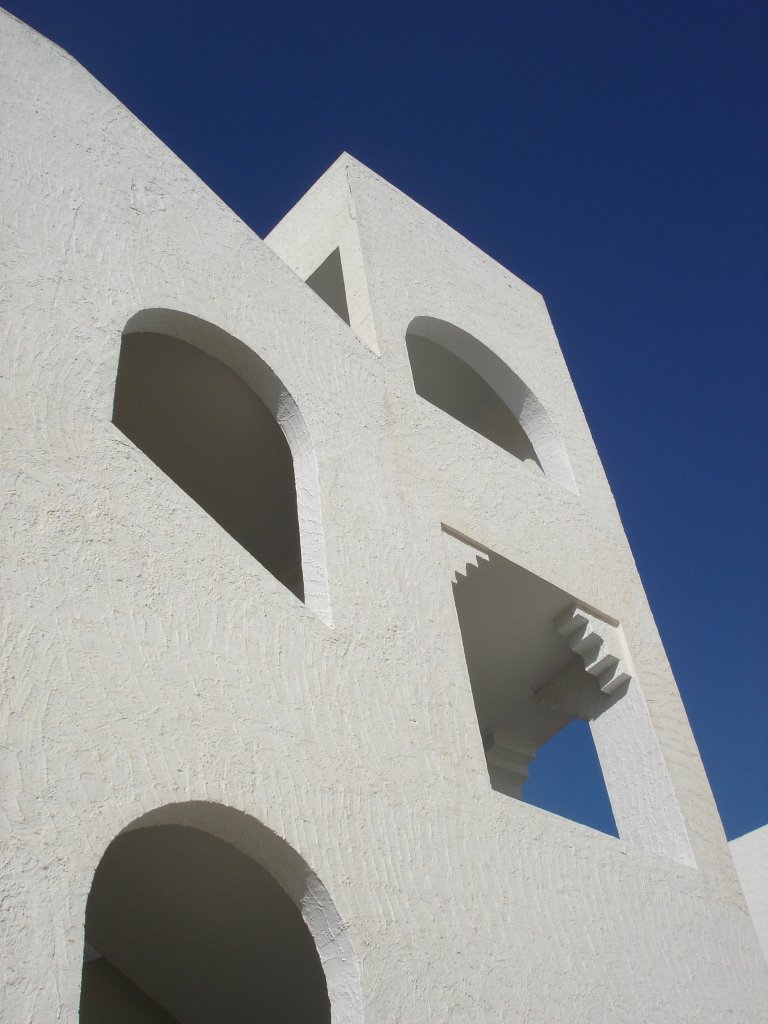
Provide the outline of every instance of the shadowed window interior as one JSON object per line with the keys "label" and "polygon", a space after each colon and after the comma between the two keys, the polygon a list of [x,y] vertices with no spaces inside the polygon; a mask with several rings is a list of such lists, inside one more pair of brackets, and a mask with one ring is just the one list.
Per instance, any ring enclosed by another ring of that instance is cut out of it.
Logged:
{"label": "shadowed window interior", "polygon": [[299,529],[293,460],[286,437],[260,397],[223,363],[182,340],[161,334],[137,333],[124,336],[119,361],[112,422],[225,530],[301,600],[304,596]]}
{"label": "shadowed window interior", "polygon": [[111,842],[96,872],[86,910],[86,946],[80,1006],[80,1024],[330,1024],[331,1014],[325,976],[315,944],[295,904],[265,868],[233,846],[200,830],[181,826],[159,825],[126,832]]}
{"label": "shadowed window interior", "polygon": [[533,446],[514,414],[487,381],[462,359],[437,342],[414,333],[407,333],[406,340],[415,389],[418,395],[471,429],[522,461],[528,461],[540,467]]}
{"label": "shadowed window interior", "polygon": [[587,673],[583,662],[556,628],[555,623],[574,603],[574,597],[495,553],[474,551],[475,558],[462,556],[455,572],[453,591],[478,722],[486,757],[491,785],[497,791],[615,836],[619,835],[590,729],[590,723],[620,698],[620,692],[610,698],[601,692],[596,679]]}
{"label": "shadowed window interior", "polygon": [[343,271],[339,249],[337,247],[307,279],[306,283],[345,323],[350,324],[350,320]]}

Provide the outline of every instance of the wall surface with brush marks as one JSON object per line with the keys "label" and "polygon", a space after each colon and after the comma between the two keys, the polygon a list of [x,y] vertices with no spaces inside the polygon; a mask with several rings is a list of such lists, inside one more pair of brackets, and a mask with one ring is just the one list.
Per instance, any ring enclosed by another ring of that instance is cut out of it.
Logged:
{"label": "wall surface with brush marks", "polygon": [[[541,296],[349,156],[343,156],[263,242],[139,122],[67,55],[17,21],[3,15],[0,47],[3,242],[2,421],[2,640],[7,657],[2,699],[2,1018],[15,1024],[78,1020],[85,911],[94,873],[111,841],[127,829],[187,825],[228,842],[266,867],[300,909],[323,962],[334,1024],[629,1022],[758,1022],[768,1002],[768,976],[702,766],[610,492]],[[515,563],[621,627],[633,671],[626,720],[646,723],[631,736],[617,717],[605,744],[622,746],[611,798],[630,809],[617,840],[491,789],[452,593],[455,559],[447,537]],[[306,601],[289,591],[111,422],[121,338],[130,321],[134,330],[173,336],[219,359],[261,394],[292,447],[297,490]],[[405,336],[417,318],[447,325],[482,343],[484,373],[506,366],[520,423],[528,422],[539,462],[519,460],[415,394]],[[348,286],[349,326],[303,281],[338,247]]]}

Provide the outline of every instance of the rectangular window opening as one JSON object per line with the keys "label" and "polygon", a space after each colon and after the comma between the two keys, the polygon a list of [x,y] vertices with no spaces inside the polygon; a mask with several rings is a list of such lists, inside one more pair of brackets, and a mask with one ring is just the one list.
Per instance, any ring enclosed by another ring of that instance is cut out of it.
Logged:
{"label": "rectangular window opening", "polygon": [[[494,553],[477,548],[446,531],[455,574],[453,591],[480,732],[485,752],[491,786],[495,790],[614,836],[619,835],[605,780],[590,731],[590,722],[619,699],[627,686],[623,666],[595,632],[596,617],[586,626],[578,616],[579,604],[575,597]],[[616,628],[605,621],[605,635]]]}

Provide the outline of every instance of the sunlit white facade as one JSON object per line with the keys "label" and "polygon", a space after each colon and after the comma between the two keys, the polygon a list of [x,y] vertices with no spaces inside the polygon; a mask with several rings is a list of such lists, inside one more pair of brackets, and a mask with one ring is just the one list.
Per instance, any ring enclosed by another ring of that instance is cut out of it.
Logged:
{"label": "sunlit white facade", "polygon": [[[255,236],[205,185],[70,57],[6,14],[2,17],[3,277],[2,400],[5,687],[3,691],[2,1018],[10,1022],[267,1022],[355,1024],[761,1021],[768,1001],[768,972],[687,720],[603,471],[541,296],[354,159],[342,156],[264,241]],[[526,804],[525,783],[552,737],[579,724],[591,732],[620,838]]]}

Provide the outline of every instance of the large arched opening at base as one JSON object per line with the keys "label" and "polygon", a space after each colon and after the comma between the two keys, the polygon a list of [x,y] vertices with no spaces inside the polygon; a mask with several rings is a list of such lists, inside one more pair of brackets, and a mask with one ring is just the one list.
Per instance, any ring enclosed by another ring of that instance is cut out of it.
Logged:
{"label": "large arched opening at base", "polygon": [[186,803],[161,808],[138,820],[118,835],[108,847],[96,871],[86,909],[84,962],[80,1012],[80,1024],[220,1024],[357,1024],[362,1018],[357,962],[349,937],[322,883],[293,849],[254,819],[232,809],[208,803]]}

